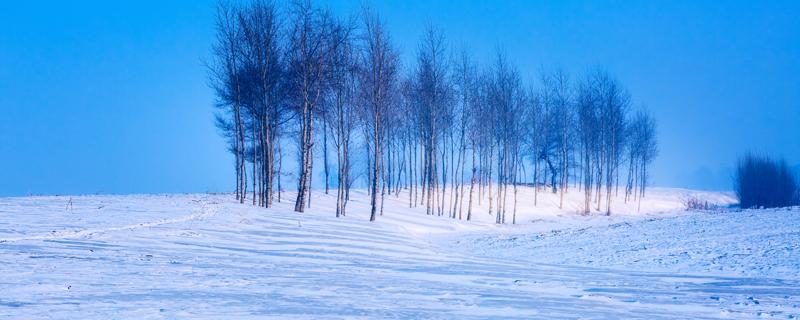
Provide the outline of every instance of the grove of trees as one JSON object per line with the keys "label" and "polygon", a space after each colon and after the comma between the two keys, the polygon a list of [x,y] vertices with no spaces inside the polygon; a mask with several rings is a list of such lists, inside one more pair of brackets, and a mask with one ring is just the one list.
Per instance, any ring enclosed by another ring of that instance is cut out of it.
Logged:
{"label": "grove of trees", "polygon": [[795,174],[789,167],[784,159],[775,159],[765,156],[748,153],[739,159],[736,168],[734,180],[734,189],[739,200],[741,208],[769,208],[790,206],[800,204],[800,185]]}
{"label": "grove of trees", "polygon": [[295,211],[302,212],[312,204],[310,196],[315,160],[322,161],[325,193],[336,192],[336,216],[345,216],[351,188],[362,178],[370,196],[371,221],[382,215],[385,196],[407,195],[409,207],[425,206],[427,214],[470,220],[479,204],[486,202],[497,223],[516,222],[518,188],[525,186],[535,189],[535,203],[539,192],[558,193],[562,207],[565,193],[578,192],[584,196],[583,211],[611,213],[611,204],[622,189],[625,201],[641,201],[648,183],[648,167],[657,155],[656,120],[642,108],[634,110],[628,90],[608,72],[598,68],[572,78],[564,70],[544,71],[535,81],[526,81],[513,61],[500,49],[485,65],[475,61],[469,50],[452,50],[445,35],[433,25],[427,27],[418,44],[412,64],[403,66],[399,51],[380,16],[366,7],[356,16],[341,18],[307,0],[296,0],[284,5],[266,0],[256,0],[241,4],[219,3],[216,18],[216,39],[208,65],[210,82],[216,96],[216,123],[234,156],[235,196],[240,202],[266,207],[281,199],[285,152],[297,151]]}

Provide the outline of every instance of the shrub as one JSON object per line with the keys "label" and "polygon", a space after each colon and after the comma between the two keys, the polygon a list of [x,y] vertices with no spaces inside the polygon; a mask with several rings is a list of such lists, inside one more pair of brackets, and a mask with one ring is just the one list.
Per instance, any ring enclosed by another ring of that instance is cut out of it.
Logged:
{"label": "shrub", "polygon": [[708,201],[704,201],[699,199],[695,197],[691,197],[691,198],[686,199],[685,204],[687,210],[711,210],[714,206],[709,204]]}
{"label": "shrub", "polygon": [[739,159],[735,173],[734,188],[742,208],[757,208],[762,207],[766,208],[790,206],[798,203],[798,183],[796,178],[789,168],[784,159],[777,160],[764,156],[760,156],[749,153]]}

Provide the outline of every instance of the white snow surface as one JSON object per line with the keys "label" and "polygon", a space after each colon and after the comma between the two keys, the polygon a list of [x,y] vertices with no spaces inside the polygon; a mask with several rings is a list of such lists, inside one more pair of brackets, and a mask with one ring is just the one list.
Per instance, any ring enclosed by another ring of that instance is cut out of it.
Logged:
{"label": "white snow surface", "polygon": [[[513,319],[636,319],[797,318],[800,314],[800,208],[765,210],[739,210],[727,207],[735,202],[730,194],[676,189],[652,188],[640,205],[615,196],[610,217],[597,211],[582,215],[583,194],[572,188],[565,196],[563,210],[558,195],[520,187],[515,225],[511,225],[513,197],[507,198],[508,214],[505,225],[495,225],[485,197],[474,209],[472,222],[425,214],[424,206],[409,208],[408,194],[387,195],[384,213],[374,222],[368,222],[368,195],[355,190],[346,217],[334,217],[335,197],[314,190],[311,207],[303,214],[293,212],[293,194],[283,193],[283,201],[268,209],[237,203],[230,194],[203,194],[64,196],[0,198],[0,318],[111,319],[239,318],[312,319],[483,319],[490,318]],[[687,199],[706,201],[716,209],[704,211],[685,211]]]}

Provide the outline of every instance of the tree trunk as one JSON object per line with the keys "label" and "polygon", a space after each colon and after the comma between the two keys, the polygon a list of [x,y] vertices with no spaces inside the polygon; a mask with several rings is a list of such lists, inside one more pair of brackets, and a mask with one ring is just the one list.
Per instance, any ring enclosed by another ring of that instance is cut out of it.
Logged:
{"label": "tree trunk", "polygon": [[253,177],[252,175],[253,183],[253,195],[252,204],[253,206],[257,205],[257,184],[256,186],[257,180],[257,173],[256,169],[257,163],[256,159],[257,151],[257,141],[255,136],[256,134],[255,128],[252,133],[253,154],[252,169]]}
{"label": "tree trunk", "polygon": [[305,104],[302,117],[301,134],[301,162],[300,175],[298,183],[297,199],[295,205],[295,212],[304,212],[310,180],[311,160],[311,143],[313,126],[311,107],[306,102]]}
{"label": "tree trunk", "polygon": [[328,137],[327,121],[323,121],[323,153],[325,184],[325,195],[329,194],[329,169],[328,152],[328,148],[327,135]]}
{"label": "tree trunk", "polygon": [[374,121],[374,141],[372,177],[371,198],[371,206],[370,221],[375,221],[377,208],[377,201],[378,181],[380,178],[380,174],[379,170],[381,154],[380,156],[379,124],[380,126],[379,116],[376,109],[376,113]]}
{"label": "tree trunk", "polygon": [[474,186],[476,181],[476,173],[477,169],[475,163],[475,151],[474,146],[473,144],[472,155],[472,175],[470,180],[469,199],[468,204],[467,221],[471,220],[472,207],[473,195]]}

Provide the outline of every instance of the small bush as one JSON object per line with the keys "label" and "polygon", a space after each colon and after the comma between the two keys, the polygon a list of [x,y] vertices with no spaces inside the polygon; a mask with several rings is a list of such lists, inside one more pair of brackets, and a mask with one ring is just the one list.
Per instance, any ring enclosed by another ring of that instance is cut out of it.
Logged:
{"label": "small bush", "polygon": [[742,208],[757,208],[762,207],[766,208],[790,206],[798,203],[798,183],[796,178],[789,168],[784,159],[777,160],[767,157],[748,154],[739,159],[735,173],[734,188]]}
{"label": "small bush", "polygon": [[714,208],[715,206],[709,204],[708,201],[703,201],[695,197],[690,197],[692,198],[688,198],[685,202],[686,208],[688,210],[710,210]]}

